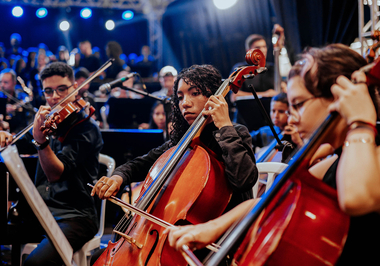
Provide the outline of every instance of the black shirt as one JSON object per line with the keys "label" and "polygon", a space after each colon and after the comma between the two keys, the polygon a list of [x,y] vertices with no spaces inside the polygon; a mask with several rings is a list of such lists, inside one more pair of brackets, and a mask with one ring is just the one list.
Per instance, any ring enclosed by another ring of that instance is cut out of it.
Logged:
{"label": "black shirt", "polygon": [[41,166],[39,160],[38,162],[35,180],[36,187],[52,214],[56,220],[79,217],[87,217],[98,223],[95,206],[94,199],[90,194],[91,188],[87,186],[87,182],[93,184],[98,177],[99,163],[99,155],[103,142],[100,131],[95,121],[91,118],[78,124],[71,129],[62,143],[57,139],[51,138],[50,145],[53,151],[64,166],[64,170],[60,179],[56,182],[49,182]]}
{"label": "black shirt", "polygon": [[[234,126],[227,126],[218,130],[212,122],[206,126],[202,132],[200,138],[204,145],[211,149],[216,155],[220,157],[225,164],[225,177],[233,192],[232,197],[226,209],[228,211],[242,202],[249,199],[253,198],[252,186],[257,182],[258,172],[255,163],[255,158],[252,149],[251,137],[246,127],[235,123]],[[112,174],[121,176],[126,184],[133,182],[143,181],[147,175],[150,168],[154,163],[164,152],[170,148],[170,143],[166,142],[161,146],[152,150],[146,155],[139,157],[120,166]]]}

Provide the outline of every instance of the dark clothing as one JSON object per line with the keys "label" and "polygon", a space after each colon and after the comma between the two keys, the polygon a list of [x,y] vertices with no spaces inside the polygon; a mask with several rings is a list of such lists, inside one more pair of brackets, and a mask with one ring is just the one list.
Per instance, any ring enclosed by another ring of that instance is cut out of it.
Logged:
{"label": "dark clothing", "polygon": [[[34,182],[38,191],[60,227],[72,246],[74,251],[78,250],[96,234],[99,225],[95,205],[94,198],[90,196],[91,188],[87,186],[87,183],[94,184],[98,177],[99,163],[98,159],[103,143],[100,131],[94,120],[90,118],[79,123],[72,127],[63,140],[59,141],[58,138],[51,138],[49,145],[64,166],[64,170],[60,178],[57,182],[49,182],[43,170],[39,161],[38,161],[36,173]],[[62,261],[49,239],[45,237],[39,246],[29,256],[25,265],[62,265]],[[39,228],[30,232],[33,236],[37,234],[44,234],[43,228]],[[33,220],[31,216],[31,221],[25,221],[26,226],[33,224]],[[78,115],[81,119],[85,117],[84,110]],[[62,133],[57,136],[64,136]]]}
{"label": "dark clothing", "polygon": [[[57,221],[59,226],[66,237],[74,252],[78,251],[85,243],[92,239],[97,230],[95,223],[91,220],[87,218],[73,218],[71,219],[66,219]],[[39,245],[32,252],[25,261],[23,265],[26,266],[45,266],[43,265],[50,266],[55,265],[59,266],[63,265],[63,261],[61,257],[50,240],[50,239],[45,236],[43,238]],[[43,235],[47,235],[41,225],[38,222],[32,226],[32,224],[28,224],[28,228],[31,228],[28,232],[32,231],[36,235],[42,236]]]}
{"label": "dark clothing", "polygon": [[[380,249],[380,242],[375,240],[380,239],[380,214],[375,212],[364,215],[351,217],[348,235],[343,251],[336,265],[340,265],[344,266],[349,265],[379,265],[379,258],[377,253]],[[322,180],[332,187],[336,188],[336,172],[339,161],[339,159],[337,159],[328,170]],[[358,176],[358,182],[360,182],[359,178]]]}
{"label": "dark clothing", "polygon": [[[268,70],[264,73],[260,74],[256,76],[252,79],[247,79],[243,84],[240,90],[243,91],[247,92],[251,92],[251,90],[247,87],[252,84],[256,92],[262,92],[266,91],[270,89],[275,89],[274,86],[274,66],[271,62],[267,62],[266,66]],[[244,66],[248,66],[248,64],[244,62],[241,62],[234,65],[232,70],[234,70],[239,67]]]}
{"label": "dark clothing", "polygon": [[[252,138],[252,142],[254,147],[263,147],[269,145],[275,138],[269,126],[264,126],[255,131],[255,130],[250,132]],[[274,126],[275,132],[278,134],[282,133],[281,132],[280,128],[276,126]]]}
{"label": "dark clothing", "polygon": [[[255,158],[251,146],[251,137],[246,127],[235,123],[234,126],[227,126],[218,130],[212,122],[204,128],[199,139],[218,156],[220,156],[225,164],[225,177],[233,192],[232,197],[227,207],[226,212],[244,201],[253,198],[252,188],[257,180],[258,172],[255,163]],[[126,184],[133,182],[143,181],[148,173],[150,168],[153,164],[164,152],[170,148],[170,143],[166,142],[161,146],[152,150],[146,155],[139,157],[120,166],[112,174],[121,176]]]}
{"label": "dark clothing", "polygon": [[115,61],[110,67],[106,69],[106,77],[104,81],[105,83],[110,82],[117,78],[117,76],[120,72],[124,70],[124,61],[118,60],[119,61]]}
{"label": "dark clothing", "polygon": [[59,181],[52,183],[49,182],[39,162],[38,162],[35,179],[35,184],[39,192],[56,220],[79,217],[87,217],[97,222],[97,218],[94,200],[90,194],[91,188],[87,186],[87,183],[93,184],[97,180],[98,176],[99,163],[98,160],[100,151],[103,145],[101,134],[98,127],[93,119],[90,119],[78,124],[72,128],[62,143],[57,139],[51,138],[50,146],[58,158],[64,165],[64,171]]}
{"label": "dark clothing", "polygon": [[101,67],[101,63],[100,59],[95,56],[96,55],[91,55],[87,57],[86,57],[82,55],[79,62],[79,67],[85,67],[90,73],[94,72],[100,68]]}
{"label": "dark clothing", "polygon": [[27,103],[29,100],[28,94],[24,92],[21,88],[16,87],[14,95],[11,96],[15,97],[19,102],[18,103],[11,98],[9,99],[7,95],[0,91],[0,98],[7,98],[7,104],[11,104],[17,106],[16,110],[12,113],[7,113],[4,120],[9,123],[10,131],[12,133],[18,133],[30,124],[34,116],[33,107],[30,103]]}

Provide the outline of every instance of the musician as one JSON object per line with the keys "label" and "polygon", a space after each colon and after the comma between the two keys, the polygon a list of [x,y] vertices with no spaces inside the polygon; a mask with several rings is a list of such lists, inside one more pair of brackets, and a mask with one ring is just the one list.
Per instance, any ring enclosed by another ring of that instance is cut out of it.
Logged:
{"label": "musician", "polygon": [[0,131],[0,148],[2,148],[10,144],[12,141],[13,135],[6,131],[5,132],[2,128]]}
{"label": "musician", "polygon": [[[292,140],[293,144],[298,145],[302,145],[302,140],[300,139],[298,134],[292,125],[288,125],[288,118],[289,104],[287,98],[287,93],[282,92],[272,97],[271,101],[270,110],[270,116],[277,134],[284,134],[289,135],[289,140]],[[254,147],[261,147],[269,145],[274,138],[274,136],[269,126],[264,126],[255,131],[251,131],[252,140]]]}
{"label": "musician", "polygon": [[13,69],[8,68],[0,71],[0,85],[1,89],[0,94],[0,98],[7,98],[6,111],[6,115],[5,120],[9,122],[10,126],[11,133],[17,133],[28,125],[28,118],[30,117],[30,113],[21,106],[29,101],[28,94],[20,88],[16,88],[17,82],[16,78],[16,74]]}
{"label": "musician", "polygon": [[[172,123],[172,130],[170,134],[170,140],[161,146],[152,150],[147,154],[132,161],[130,161],[118,167],[110,178],[102,177],[97,183],[92,191],[92,195],[98,194],[100,198],[107,198],[117,193],[121,186],[129,183],[143,181],[147,174],[150,168],[157,159],[161,155],[172,146],[176,145],[182,136],[204,108],[203,115],[209,116],[210,121],[201,133],[200,140],[208,147],[221,157],[225,165],[225,177],[229,185],[233,191],[232,197],[227,207],[227,211],[240,203],[253,197],[252,188],[256,181],[258,173],[255,163],[255,158],[251,146],[251,138],[246,127],[244,126],[232,123],[229,118],[227,104],[223,96],[212,96],[221,84],[221,77],[219,71],[210,65],[194,65],[189,68],[185,68],[180,72],[174,85]],[[208,110],[210,106],[212,110]]]}
{"label": "musician", "polygon": [[[247,86],[252,85],[259,96],[266,97],[272,97],[277,94],[275,90],[274,78],[275,72],[273,63],[267,61],[266,64],[267,71],[264,73],[252,79],[247,80],[244,82],[242,87],[237,94],[231,94],[230,96],[231,102],[235,102],[237,96],[252,96],[251,90]],[[260,49],[263,53],[266,58],[268,50],[266,39],[262,35],[256,34],[251,34],[246,38],[245,42],[245,46],[246,52],[252,49]],[[273,30],[275,32],[283,36],[284,30],[279,24],[275,24]],[[235,64],[232,68],[231,73],[237,68],[244,66],[248,66],[246,62],[240,62]],[[286,86],[284,82],[282,82],[280,87],[284,87],[283,91]]]}
{"label": "musician", "polygon": [[[337,188],[338,200],[342,210],[352,215],[347,240],[337,265],[349,265],[353,264],[368,265],[377,265],[379,260],[378,255],[380,234],[379,187],[380,151],[375,142],[376,133],[375,124],[378,117],[378,102],[373,88],[361,83],[366,80],[364,74],[358,72],[352,73],[365,65],[366,61],[358,54],[346,46],[339,44],[333,44],[321,49],[315,48],[309,50],[303,56],[292,68],[289,74],[288,91],[288,98],[291,108],[289,123],[295,124],[303,140],[309,138],[313,132],[314,128],[320,124],[330,111],[339,111],[343,117],[328,143],[335,149],[335,154],[319,162],[309,169],[310,173],[332,186]],[[251,200],[240,205],[228,213],[210,222],[193,226],[187,226],[168,229],[170,245],[179,249],[184,243],[193,248],[200,248],[214,241],[235,221],[256,203]],[[339,150],[345,139],[342,155]]]}
{"label": "musician", "polygon": [[[46,137],[40,129],[53,106],[57,104],[66,96],[78,87],[74,80],[74,74],[72,68],[63,62],[56,62],[48,65],[44,68],[40,75],[42,82],[44,94],[48,105],[40,107],[35,117],[33,127],[33,134],[34,142],[38,149],[38,163],[34,182],[41,196],[56,220],[72,247],[74,252],[78,250],[95,235],[98,229],[97,215],[94,200],[90,195],[87,183],[93,183],[97,178],[99,165],[98,161],[99,153],[103,144],[99,128],[93,119],[87,117],[85,111],[80,112],[75,123],[70,127],[58,128],[57,137]],[[45,233],[36,219],[27,219],[24,224],[31,230],[26,230],[25,234],[36,236],[42,239],[41,243],[27,258],[24,265],[63,265],[62,259],[47,236],[42,237]],[[75,94],[65,101],[70,102],[75,101]]]}

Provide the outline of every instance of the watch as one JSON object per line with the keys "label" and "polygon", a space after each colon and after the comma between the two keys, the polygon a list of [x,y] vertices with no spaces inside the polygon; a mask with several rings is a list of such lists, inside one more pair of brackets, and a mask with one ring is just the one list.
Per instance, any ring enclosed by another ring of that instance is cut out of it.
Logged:
{"label": "watch", "polygon": [[39,143],[34,139],[32,139],[32,142],[35,146],[37,150],[42,150],[48,146],[50,142],[50,138],[47,136],[45,137],[46,141],[41,144]]}

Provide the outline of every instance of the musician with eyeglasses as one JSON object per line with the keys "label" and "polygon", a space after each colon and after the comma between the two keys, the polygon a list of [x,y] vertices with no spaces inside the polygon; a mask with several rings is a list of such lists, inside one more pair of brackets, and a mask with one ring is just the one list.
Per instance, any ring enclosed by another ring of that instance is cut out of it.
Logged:
{"label": "musician with eyeglasses", "polygon": [[[51,137],[44,135],[41,128],[52,109],[57,104],[77,88],[77,84],[74,80],[74,73],[71,67],[62,62],[54,62],[44,68],[40,76],[47,105],[41,106],[35,116],[33,126],[33,142],[38,151],[38,162],[34,182],[41,196],[72,247],[74,252],[78,250],[98,232],[98,221],[94,198],[90,196],[90,188],[86,185],[97,180],[99,164],[98,159],[103,143],[100,131],[95,121],[86,114],[85,110],[78,112],[76,121],[68,126],[59,127],[55,135]],[[41,241],[39,245],[26,259],[24,265],[62,265],[63,261],[29,207],[24,212],[20,211],[25,225],[19,235],[26,238],[28,242]],[[7,134],[0,134],[2,145],[7,143]],[[76,100],[74,94],[59,106]]]}

